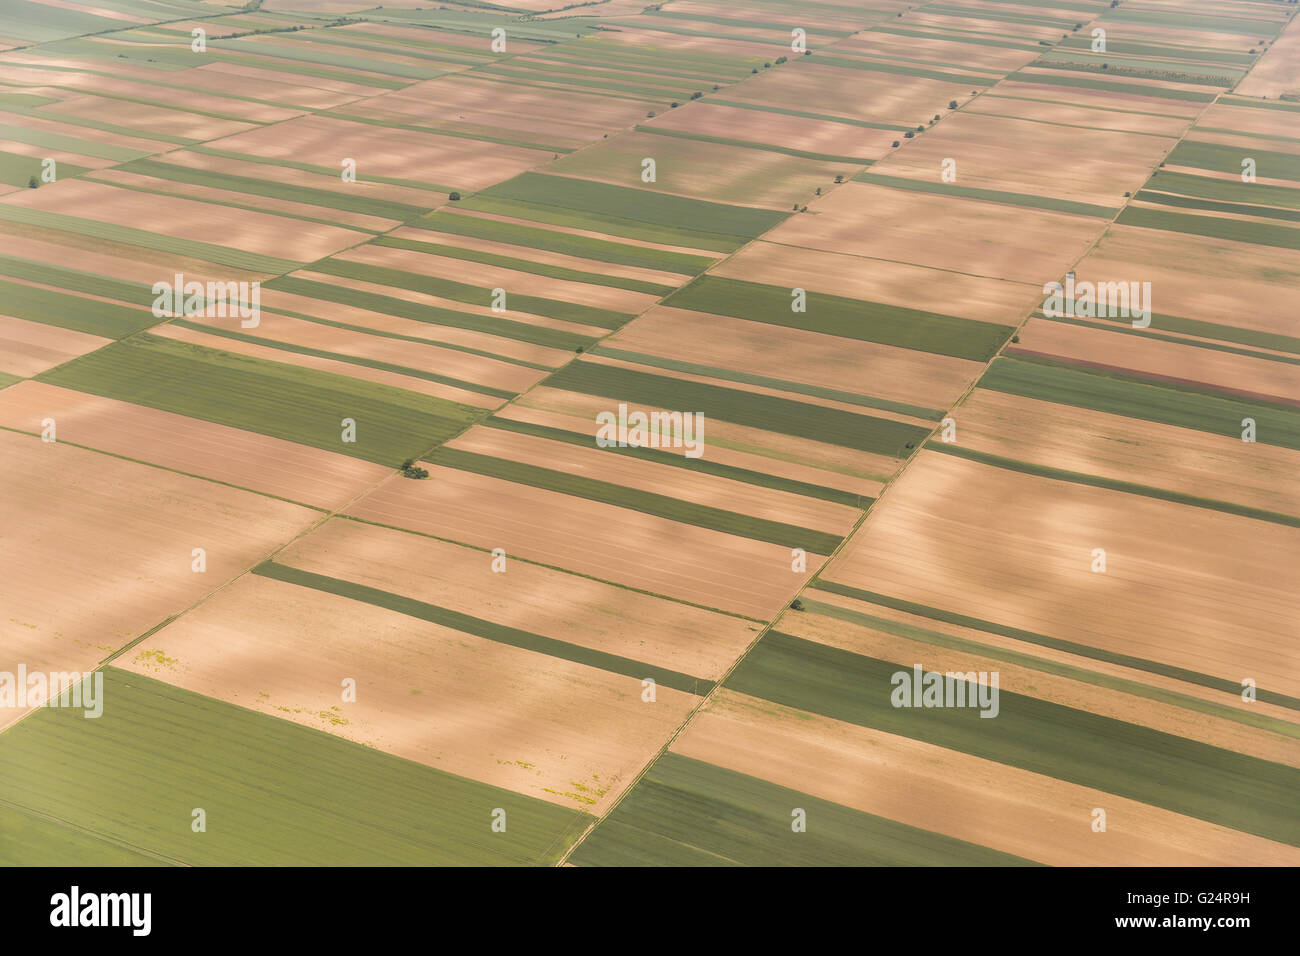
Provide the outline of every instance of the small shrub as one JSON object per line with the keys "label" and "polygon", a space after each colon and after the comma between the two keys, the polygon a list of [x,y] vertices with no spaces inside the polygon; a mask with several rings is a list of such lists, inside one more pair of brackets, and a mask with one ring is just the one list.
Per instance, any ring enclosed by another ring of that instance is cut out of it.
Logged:
{"label": "small shrub", "polygon": [[1018,344],[1020,340],[1018,335],[1013,335],[1010,341],[1014,344]]}
{"label": "small shrub", "polygon": [[647,118],[653,118],[657,115],[654,111],[650,111],[646,113]]}
{"label": "small shrub", "polygon": [[697,100],[702,97],[703,93],[699,91],[696,91],[692,93],[690,98],[693,100]]}
{"label": "small shrub", "polygon": [[844,182],[844,178],[842,174],[837,174],[834,181],[837,185]]}
{"label": "small shrub", "polygon": [[[900,141],[896,140],[892,142],[892,147],[896,148],[900,146]],[[912,135],[910,132],[908,135]]]}
{"label": "small shrub", "polygon": [[450,192],[448,197],[450,201],[459,201],[461,198],[460,192],[456,191]]}
{"label": "small shrub", "polygon": [[951,100],[947,107],[951,110],[954,110],[958,108],[958,104],[956,100]]}
{"label": "small shrub", "polygon": [[36,175],[29,176],[28,187],[34,189],[38,188],[39,182]]}
{"label": "small shrub", "polygon": [[790,606],[791,610],[800,611],[806,610],[801,600],[796,598],[797,599],[793,600]]}
{"label": "small shrub", "polygon": [[[913,131],[909,130],[904,134],[906,138],[914,138],[915,134]],[[897,145],[897,141],[895,141],[895,145]]]}
{"label": "small shrub", "polygon": [[680,104],[676,101],[674,101],[670,103],[670,108],[677,108]]}
{"label": "small shrub", "polygon": [[766,62],[762,65],[764,69],[770,69],[772,65],[771,62]]}

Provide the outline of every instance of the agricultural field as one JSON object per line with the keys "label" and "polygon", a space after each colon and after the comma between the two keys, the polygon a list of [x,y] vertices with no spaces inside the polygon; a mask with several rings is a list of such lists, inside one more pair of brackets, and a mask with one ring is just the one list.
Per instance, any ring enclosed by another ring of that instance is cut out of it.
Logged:
{"label": "agricultural field", "polygon": [[1293,867],[1300,863],[1300,655],[1295,638],[1300,582],[1300,36],[1295,5],[1261,0],[594,0],[366,4],[357,0],[21,0],[0,11],[0,491],[0,864],[7,866],[640,866]]}

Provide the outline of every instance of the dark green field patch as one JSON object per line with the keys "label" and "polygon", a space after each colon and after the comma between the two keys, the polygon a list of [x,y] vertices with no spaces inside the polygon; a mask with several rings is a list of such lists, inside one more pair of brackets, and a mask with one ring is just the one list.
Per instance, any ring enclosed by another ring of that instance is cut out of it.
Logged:
{"label": "dark green field patch", "polygon": [[[899,823],[671,752],[662,755],[637,785],[577,848],[570,861],[580,866],[988,866],[1026,865],[1029,861],[943,835]],[[792,831],[792,808],[804,808],[808,825],[805,833]]]}
{"label": "dark green field patch", "polygon": [[[42,159],[13,153],[0,151],[0,184],[16,186],[29,186],[29,180],[34,176],[40,185],[47,185],[40,182],[43,170]],[[54,168],[59,179],[71,178],[89,171],[88,167],[83,167],[65,162],[58,162]]]}
{"label": "dark green field patch", "polygon": [[[1189,140],[1183,140],[1166,156],[1166,162],[1171,165],[1212,170],[1220,172],[1229,172],[1239,176],[1243,170],[1242,161],[1248,157],[1256,161],[1256,175],[1261,178],[1300,181],[1300,154],[1272,151],[1253,147],[1249,148]],[[1250,192],[1260,188],[1259,184],[1247,184],[1234,181]],[[1160,172],[1159,177],[1165,177],[1166,173]]]}
{"label": "dark green field patch", "polygon": [[1085,370],[1000,356],[979,381],[978,387],[1036,399],[1197,430],[1241,440],[1244,418],[1253,418],[1257,426],[1256,441],[1300,451],[1300,411],[1148,383]]}
{"label": "dark green field patch", "polygon": [[[915,739],[1156,806],[1291,845],[1300,845],[1300,819],[1294,812],[1294,794],[1300,785],[1300,770],[1151,729],[1003,690],[999,691],[997,716],[985,720],[979,707],[893,707],[894,675],[902,673],[911,687],[913,665],[883,661],[772,631],[743,659],[725,683],[729,689],[836,719]],[[975,687],[956,680],[966,690],[973,696]]]}
{"label": "dark green field patch", "polygon": [[[0,736],[0,805],[35,810],[87,836],[78,866],[122,864],[122,844],[179,864],[206,866],[318,866],[538,865],[555,863],[592,819],[586,814],[427,767],[313,729],[195,694],[154,679],[109,667],[104,670],[103,716],[89,721],[78,708],[43,708]],[[51,864],[48,847],[18,845],[14,864]],[[493,809],[507,811],[508,832],[492,832]],[[206,832],[192,832],[193,808],[206,811]]]}
{"label": "dark green field patch", "polygon": [[1291,249],[1300,249],[1300,229],[1259,222],[1180,213],[1128,206],[1117,219],[1117,224],[1128,225],[1240,242]]}
{"label": "dark green field patch", "polygon": [[784,220],[786,213],[697,200],[651,191],[538,173],[528,172],[484,191],[480,195],[554,206],[577,211],[726,236],[753,238]]}
{"label": "dark green field patch", "polygon": [[[473,408],[383,385],[144,334],[111,345],[39,375],[41,381],[243,429],[395,467],[406,458],[419,457],[485,413]],[[352,419],[356,425],[356,442],[342,442],[343,419]]]}
{"label": "dark green field patch", "polygon": [[704,274],[665,300],[664,305],[883,344],[982,362],[988,361],[1014,332],[1012,327],[808,291],[805,313],[793,313],[791,289]]}
{"label": "dark green field patch", "polygon": [[445,447],[436,450],[423,460],[439,465],[559,493],[583,498],[711,530],[795,548],[802,548],[814,554],[829,555],[843,540],[842,536],[716,508],[576,474]]}
{"label": "dark green field patch", "polygon": [[569,390],[655,408],[678,409],[702,413],[709,418],[786,435],[792,435],[866,452],[903,458],[912,453],[906,445],[919,443],[929,434],[926,429],[893,420],[881,419],[818,405],[632,370],[581,361],[572,363],[543,382],[548,387]]}
{"label": "dark green field patch", "polygon": [[14,317],[77,331],[113,338],[120,338],[155,325],[160,321],[144,308],[136,308],[8,281],[0,280],[0,299],[4,313]]}
{"label": "dark green field patch", "polygon": [[713,682],[675,671],[553,638],[507,626],[382,590],[268,561],[254,568],[253,573],[280,581],[329,593],[390,610],[488,640],[592,667],[632,678],[639,693],[641,679],[652,678],[658,684],[692,694],[704,694],[713,688]]}

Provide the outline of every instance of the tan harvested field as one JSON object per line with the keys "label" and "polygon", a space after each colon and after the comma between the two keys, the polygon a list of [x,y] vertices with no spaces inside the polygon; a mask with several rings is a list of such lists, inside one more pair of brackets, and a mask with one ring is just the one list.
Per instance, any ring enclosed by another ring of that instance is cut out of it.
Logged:
{"label": "tan harvested field", "polygon": [[1239,95],[1277,99],[1288,94],[1300,94],[1300,27],[1293,18],[1287,27],[1238,85],[1236,91]]}
{"label": "tan harvested field", "polygon": [[90,118],[136,130],[143,136],[155,135],[184,136],[189,139],[205,140],[228,136],[259,128],[259,124],[280,122],[302,114],[302,110],[247,103],[250,123],[187,112],[191,96],[203,101],[205,105],[194,103],[193,108],[230,114],[230,100],[183,90],[160,91],[151,85],[112,81],[103,85],[103,77],[94,77],[95,83],[86,83],[87,88],[123,96],[138,96],[147,92],[151,100],[164,100],[175,107],[116,99],[106,95],[90,94],[65,100],[60,106],[60,112],[73,117]]}
{"label": "tan harvested field", "polygon": [[[263,558],[317,519],[319,512],[247,492],[27,435],[0,432],[0,474],[5,490],[2,513],[7,545],[0,554],[0,576],[5,582],[3,614],[8,623],[0,640],[0,659],[38,671],[89,670],[109,654]],[[206,550],[206,572],[192,571],[194,548]],[[0,722],[8,723],[22,714],[0,712]]]}
{"label": "tan harvested field", "polygon": [[[313,77],[300,77],[290,80],[287,74],[261,70],[232,63],[216,62],[197,65],[184,79],[210,91],[237,96],[270,99],[277,103],[306,110],[322,110],[341,106],[372,95],[372,89],[361,87],[348,91],[335,89]],[[268,98],[266,81],[275,77],[274,93]]]}
{"label": "tan harvested field", "polygon": [[[709,460],[724,465],[848,492],[863,497],[877,497],[883,487],[882,482],[820,469],[792,458],[782,459],[720,446],[714,441],[710,429],[710,443],[707,453]],[[592,416],[545,410],[532,403],[531,392],[527,398],[504,407],[496,413],[497,417],[555,428],[583,435],[594,435],[595,427]],[[576,393],[553,392],[553,396],[564,397],[576,401]],[[686,449],[661,449],[683,456]],[[667,411],[663,409],[645,409],[649,411]]]}
{"label": "tan harvested field", "polygon": [[543,143],[577,148],[624,129],[643,119],[646,111],[641,104],[590,93],[533,89],[508,80],[473,73],[440,77],[368,99],[352,108],[352,113],[399,123],[426,125],[475,135],[480,133],[500,137],[535,137]]}
{"label": "tan harvested field", "polygon": [[84,272],[150,285],[165,278],[170,282],[176,272],[181,272],[188,281],[256,281],[270,278],[269,274],[230,269],[201,260],[137,246],[110,243],[91,237],[13,222],[0,222],[0,235],[22,253],[21,258],[56,266],[75,260],[77,269]]}
{"label": "tan harvested field", "polygon": [[[1295,865],[1300,856],[1297,849],[1124,798],[917,741],[807,713],[723,690],[673,744],[672,751],[867,812],[1051,865],[1147,866],[1234,865],[1248,857],[1256,865]],[[1090,831],[1091,811],[1098,805],[1107,809],[1107,833],[1102,837]]]}
{"label": "tan harvested field", "polygon": [[[1298,120],[1296,112],[1267,108],[1263,108],[1217,103],[1209,107],[1199,121],[1197,135],[1201,135],[1204,129],[1227,129],[1260,136],[1293,136]],[[1276,149],[1279,140],[1263,148]]]}
{"label": "tan harvested field", "polygon": [[1256,442],[1248,444],[1234,438],[977,388],[954,413],[961,446],[1023,462],[1145,485],[1281,513],[1300,516],[1300,452]]}
{"label": "tan harvested field", "polygon": [[111,339],[0,314],[0,372],[29,377],[108,344]]}
{"label": "tan harvested field", "polygon": [[1103,328],[1085,327],[1031,317],[1021,330],[1019,345],[1007,346],[1006,354],[1027,354],[1109,371],[1126,371],[1158,381],[1173,381],[1191,384],[1203,391],[1242,396],[1251,400],[1300,406],[1300,366],[1282,362],[1122,333]]}
{"label": "tan harvested field", "polygon": [[[1300,529],[1120,492],[1025,475],[930,451],[922,451],[828,570],[827,579],[1008,626],[1187,669],[1238,683],[1250,677],[1262,688],[1295,697],[1300,689],[1300,653],[1289,636],[1293,594],[1300,582]],[[1096,548],[1106,551],[1106,572],[1091,572]]]}
{"label": "tan harvested field", "polygon": [[39,436],[44,418],[54,418],[59,440],[288,500],[331,510],[339,508],[393,473],[391,469],[373,463],[236,428],[33,381],[16,384],[0,393],[0,426]]}
{"label": "tan harvested field", "polygon": [[367,520],[428,534],[484,549],[504,548],[507,554],[680,600],[761,619],[771,617],[819,567],[823,558],[809,553],[806,573],[792,572],[790,549],[691,526],[599,502],[427,464],[431,481],[391,480],[346,510],[348,514]]}
{"label": "tan harvested field", "polygon": [[[638,188],[647,188],[641,177],[644,158],[656,159],[656,181],[650,186],[656,191],[733,204],[785,210],[795,201],[810,202],[817,187],[829,188],[838,174],[848,179],[867,165],[793,156],[756,147],[724,145],[641,132],[628,133],[552,162],[547,169],[559,174]],[[687,104],[680,109],[687,112],[694,104]]]}
{"label": "tan harvested field", "polygon": [[365,239],[366,234],[342,228],[171,196],[147,194],[74,178],[5,197],[5,203],[112,224],[128,224],[132,227],[174,237],[205,242],[250,252],[308,262],[323,258]]}
{"label": "tan harvested field", "polygon": [[996,86],[997,95],[1118,111],[1130,111],[1138,113],[1151,113],[1157,116],[1181,118],[1191,123],[1201,112],[1206,104],[1167,99],[1113,90],[1100,90],[1060,85],[1005,79]]}
{"label": "tan harvested field", "polygon": [[486,426],[476,426],[446,443],[446,447],[590,478],[727,511],[846,536],[861,514],[856,508],[702,473],[689,473],[678,467],[611,453],[597,447],[593,438],[591,448]]}
{"label": "tan harvested field", "polygon": [[294,366],[313,369],[390,386],[480,408],[494,408],[504,403],[503,399],[417,377],[342,361],[303,354],[199,331],[171,324],[153,328],[150,333],[166,338]]}
{"label": "tan harvested field", "polygon": [[[691,694],[657,687],[655,703],[642,702],[640,680],[498,643],[365,603],[249,574],[123,656],[122,665],[192,691],[315,728],[463,776],[599,814],[620,794],[694,705]],[[342,681],[355,680],[356,701],[343,701]]]}
{"label": "tan harvested field", "polygon": [[263,158],[337,167],[345,157],[356,159],[358,181],[371,175],[447,185],[453,188],[476,190],[501,181],[551,159],[552,153],[468,139],[346,121],[316,114],[230,137],[208,144],[214,148]]}
{"label": "tan harvested field", "polygon": [[115,169],[106,169],[87,174],[84,178],[97,182],[214,203],[234,205],[249,209],[303,219],[326,220],[333,224],[351,229],[379,232],[387,231],[397,226],[400,221],[368,215],[335,210],[312,204],[252,195],[241,192],[186,183]]}
{"label": "tan harvested field", "polygon": [[824,251],[898,261],[968,274],[1028,283],[1048,281],[1043,276],[1060,277],[1083,253],[1098,235],[1102,224],[1094,219],[1045,210],[1026,208],[851,182],[809,205],[810,213],[791,217],[764,235],[768,241]]}
{"label": "tan harvested field", "polygon": [[876,627],[847,622],[815,613],[788,614],[779,622],[782,632],[875,659],[894,663],[907,670],[919,664],[925,672],[998,673],[999,691],[1043,701],[1197,741],[1300,768],[1300,730],[1294,719],[1287,721],[1288,733],[1258,728],[1225,715],[1211,714],[1096,683],[1090,680],[1067,677],[1005,657],[994,650],[955,650],[898,636]]}
{"label": "tan harvested field", "polygon": [[920,61],[923,66],[941,70],[963,69],[982,70],[998,73],[1009,73],[1037,58],[1039,52],[949,40],[936,36],[910,36],[871,31],[862,35],[838,41],[834,44],[834,54],[839,55],[844,53],[865,55],[874,58],[898,58],[904,60]]}
{"label": "tan harvested field", "polygon": [[[937,409],[948,408],[984,369],[981,363],[819,333],[657,305],[606,340],[609,346],[689,362],[705,358],[710,366],[746,374],[761,368],[784,380]],[[779,365],[768,366],[772,354],[782,355]],[[814,396],[796,395],[799,400],[815,401]],[[873,415],[874,409],[860,408]]]}
{"label": "tan harvested field", "polygon": [[277,561],[301,569],[398,594],[495,623],[710,680],[717,680],[757,635],[758,624],[523,561],[508,561],[504,574],[491,571],[491,554],[407,532],[335,517],[277,554]]}
{"label": "tan harvested field", "polygon": [[[1113,225],[1097,247],[1079,265],[1075,281],[1106,282],[1150,281],[1153,312],[1285,335],[1295,335],[1294,287],[1285,277],[1300,275],[1300,251],[1269,247],[1264,255],[1258,245],[1133,226]],[[1159,320],[1153,318],[1152,329],[1159,331]]]}
{"label": "tan harvested field", "polygon": [[[869,453],[796,436],[787,435],[707,418],[707,456],[713,456],[716,450],[730,450],[813,468],[824,474],[835,473],[852,480],[867,480],[874,484],[885,481],[897,471],[902,462],[891,457]],[[582,429],[583,433],[594,433],[595,414],[616,409],[619,399],[588,395],[549,387],[542,383],[512,403],[511,408],[524,408],[572,416],[593,424]],[[673,411],[638,403],[636,407],[646,412]],[[827,477],[817,483],[841,487]],[[755,470],[767,471],[766,467]]]}
{"label": "tan harvested field", "polygon": [[577,303],[587,306],[634,314],[647,308],[658,300],[658,295],[549,277],[471,261],[410,250],[382,246],[366,245],[342,252],[337,258],[344,261],[357,262],[414,273],[421,276],[431,276],[483,287],[483,302],[490,305],[494,288],[506,289],[508,310],[510,294],[527,295]]}
{"label": "tan harvested field", "polygon": [[381,201],[399,202],[432,210],[447,201],[446,194],[428,189],[368,181],[362,173],[356,182],[344,183],[336,172],[325,174],[278,165],[269,160],[255,161],[193,152],[188,150],[177,150],[166,154],[161,161],[180,166],[324,190]]}
{"label": "tan harvested field", "polygon": [[847,124],[714,104],[704,100],[681,109],[668,111],[647,122],[646,126],[746,141],[759,145],[772,144],[812,152],[874,160],[888,152],[891,143],[898,135],[896,131],[871,129]]}
{"label": "tan harvested field", "polygon": [[1177,139],[1132,133],[1056,125],[963,112],[952,116],[875,167],[872,172],[929,182],[940,182],[945,161],[955,160],[956,185],[1063,199],[1114,208],[1122,205],[1124,193],[1143,181],[1174,145]]}
{"label": "tan harvested field", "polygon": [[713,274],[761,283],[804,288],[811,291],[1005,325],[1013,325],[1042,300],[1041,284],[989,278],[883,259],[872,259],[757,240],[709,271]]}
{"label": "tan harvested field", "polygon": [[844,69],[815,65],[815,54],[808,63],[788,64],[789,68],[778,71],[766,71],[742,83],[726,89],[723,99],[787,109],[803,110],[869,122],[905,125],[925,124],[936,112],[944,112],[949,101],[956,99],[961,103],[970,98],[971,87],[966,82],[909,77],[907,83],[898,83],[896,75],[853,71],[850,83]]}
{"label": "tan harvested field", "polygon": [[1190,125],[1189,118],[1159,116],[1126,112],[1098,107],[1034,101],[990,92],[982,95],[965,107],[964,113],[985,116],[998,116],[1038,122],[1090,128],[1087,132],[1105,131],[1152,134],[1177,138],[1186,132]]}

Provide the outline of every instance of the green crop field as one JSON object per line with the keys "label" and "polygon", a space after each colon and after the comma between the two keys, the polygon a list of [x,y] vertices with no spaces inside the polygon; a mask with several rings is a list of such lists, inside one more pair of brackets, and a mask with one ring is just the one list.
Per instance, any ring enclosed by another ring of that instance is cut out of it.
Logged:
{"label": "green crop field", "polygon": [[[42,381],[256,432],[395,467],[404,459],[418,456],[465,428],[479,414],[477,410],[391,387],[162,338],[147,333],[102,349],[39,376]],[[341,439],[345,417],[356,422],[356,442],[346,443]]]}
{"label": "green crop field", "polygon": [[[0,831],[16,827],[35,811],[67,831],[74,842],[61,852],[81,864],[121,865],[131,853],[171,865],[528,865],[553,863],[587,824],[587,815],[409,762],[322,732],[179,689],[164,682],[109,667],[105,670],[102,717],[87,720],[77,708],[45,708],[0,736]],[[37,864],[50,861],[42,845],[25,840],[0,852],[6,863]],[[492,813],[497,807],[506,810],[506,833],[492,832]],[[192,831],[194,809],[205,811],[206,832]]]}

